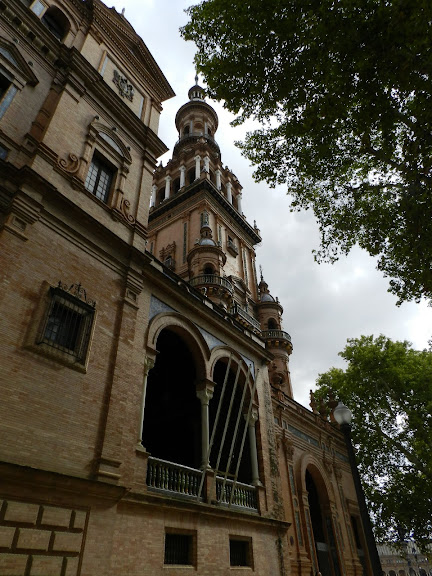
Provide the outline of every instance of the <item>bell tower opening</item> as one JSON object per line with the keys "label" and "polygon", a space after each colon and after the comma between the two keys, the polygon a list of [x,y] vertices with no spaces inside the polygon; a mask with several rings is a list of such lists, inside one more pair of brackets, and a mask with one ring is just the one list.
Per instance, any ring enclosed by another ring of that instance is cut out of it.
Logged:
{"label": "bell tower opening", "polygon": [[149,453],[154,457],[194,468],[199,468],[201,456],[200,448],[201,438],[201,417],[200,402],[196,394],[196,370],[193,356],[185,341],[175,332],[164,328],[157,339],[157,346],[158,354],[153,369],[149,372],[147,385],[146,402],[143,425],[143,443]]}

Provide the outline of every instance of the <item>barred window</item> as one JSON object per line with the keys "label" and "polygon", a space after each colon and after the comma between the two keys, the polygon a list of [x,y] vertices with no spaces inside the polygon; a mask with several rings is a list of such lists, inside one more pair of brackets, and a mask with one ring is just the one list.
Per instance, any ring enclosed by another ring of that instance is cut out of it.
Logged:
{"label": "barred window", "polygon": [[50,301],[37,338],[37,344],[44,344],[54,349],[71,356],[76,362],[84,364],[86,359],[94,317],[95,310],[94,305],[85,302],[60,287],[50,288]]}
{"label": "barred window", "polygon": [[165,533],[165,543],[164,564],[169,565],[193,565],[193,535],[187,534]]}
{"label": "barred window", "polygon": [[92,159],[85,183],[86,189],[96,196],[99,199],[106,203],[108,202],[111,186],[115,171],[110,165],[102,160],[95,154]]}
{"label": "barred window", "polygon": [[242,539],[230,538],[230,566],[243,566],[252,567],[251,541],[248,539]]}

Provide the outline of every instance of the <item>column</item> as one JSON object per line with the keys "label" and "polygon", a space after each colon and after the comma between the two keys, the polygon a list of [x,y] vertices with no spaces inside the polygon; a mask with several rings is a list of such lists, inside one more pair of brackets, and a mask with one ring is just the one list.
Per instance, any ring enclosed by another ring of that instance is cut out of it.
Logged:
{"label": "column", "polygon": [[180,188],[184,187],[185,185],[185,179],[186,167],[183,165],[181,165],[180,168]]}
{"label": "column", "polygon": [[241,203],[242,199],[242,195],[240,192],[237,196],[237,201],[238,211],[242,216],[242,207]]}
{"label": "column", "polygon": [[[262,485],[259,479],[258,460],[257,454],[256,439],[256,431],[255,426],[258,419],[258,414],[256,410],[252,410],[248,422],[248,430],[249,442],[251,461],[252,485],[256,486],[260,486]],[[248,417],[245,415],[245,419]]]}
{"label": "column", "polygon": [[197,396],[201,403],[201,469],[207,469],[209,465],[209,402],[213,395],[214,382],[207,382],[204,388],[197,390]]}
{"label": "column", "polygon": [[152,189],[151,200],[150,207],[154,207],[156,203],[156,196],[157,188],[155,184],[152,185]]}
{"label": "column", "polygon": [[170,194],[170,188],[171,180],[172,180],[171,176],[167,175],[165,178],[165,193],[164,200],[166,200],[169,198]]}
{"label": "column", "polygon": [[146,357],[144,366],[143,385],[143,391],[141,400],[140,415],[139,431],[138,440],[138,445],[140,446],[142,445],[143,423],[144,417],[145,405],[147,386],[148,372],[153,368],[155,363],[154,359]]}
{"label": "column", "polygon": [[221,170],[217,169],[215,172],[216,178],[216,186],[219,191],[221,190]]}
{"label": "column", "polygon": [[232,204],[232,186],[231,182],[228,182],[226,186],[227,194],[227,199],[230,204]]}
{"label": "column", "polygon": [[200,164],[201,158],[198,154],[196,157],[195,155],[195,180],[199,179],[201,170],[200,169]]}
{"label": "column", "polygon": [[211,172],[209,168],[210,160],[209,156],[205,156],[204,159],[204,166],[203,171],[207,173]]}

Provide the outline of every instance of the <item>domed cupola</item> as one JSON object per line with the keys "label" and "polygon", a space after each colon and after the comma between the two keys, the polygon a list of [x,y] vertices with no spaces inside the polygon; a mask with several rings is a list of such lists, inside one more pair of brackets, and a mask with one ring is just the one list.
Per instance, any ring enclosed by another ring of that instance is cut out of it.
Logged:
{"label": "domed cupola", "polygon": [[200,100],[204,101],[205,99],[205,89],[198,85],[198,77],[196,74],[195,79],[195,85],[190,88],[188,94],[189,99],[192,100]]}
{"label": "domed cupola", "polygon": [[214,138],[216,132],[218,127],[218,117],[215,111],[205,100],[205,89],[198,85],[198,75],[195,78],[196,83],[190,88],[188,93],[189,101],[178,110],[175,120],[176,127],[179,134],[179,139],[174,148],[173,155],[177,155],[183,147],[190,147],[191,144],[200,140],[204,140],[215,153],[220,154],[220,149]]}

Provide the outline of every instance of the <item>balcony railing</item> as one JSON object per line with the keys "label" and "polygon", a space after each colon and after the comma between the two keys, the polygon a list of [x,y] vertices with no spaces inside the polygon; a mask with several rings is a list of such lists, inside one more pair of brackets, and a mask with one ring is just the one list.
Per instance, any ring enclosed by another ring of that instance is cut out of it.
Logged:
{"label": "balcony railing", "polygon": [[190,132],[190,133],[182,135],[178,141],[177,140],[176,145],[185,140],[189,138],[205,138],[205,139],[210,141],[211,142],[215,142],[215,141],[214,137],[209,135],[210,134],[204,134],[200,132]]}
{"label": "balcony railing", "polygon": [[236,302],[231,309],[231,314],[238,317],[245,322],[254,328],[256,331],[261,332],[261,327],[259,322],[252,316],[247,312],[240,307]]}
{"label": "balcony railing", "polygon": [[291,343],[291,337],[287,332],[280,330],[265,330],[267,331],[262,331],[261,336],[263,339],[280,340],[285,340]]}
{"label": "balcony railing", "polygon": [[152,457],[148,457],[147,484],[150,488],[171,492],[187,496],[193,496],[197,498],[202,474],[203,473],[198,470]]}
{"label": "balcony railing", "polygon": [[229,291],[231,295],[233,292],[233,287],[231,283],[225,278],[217,275],[211,274],[202,275],[198,276],[192,278],[189,282],[191,286],[196,286],[209,285],[222,287]]}
{"label": "balcony railing", "polygon": [[225,484],[223,478],[217,476],[216,483],[216,491],[217,501],[222,504],[230,504],[253,510],[257,510],[257,500],[255,487],[250,485],[237,482],[235,483],[231,480],[225,480]]}

